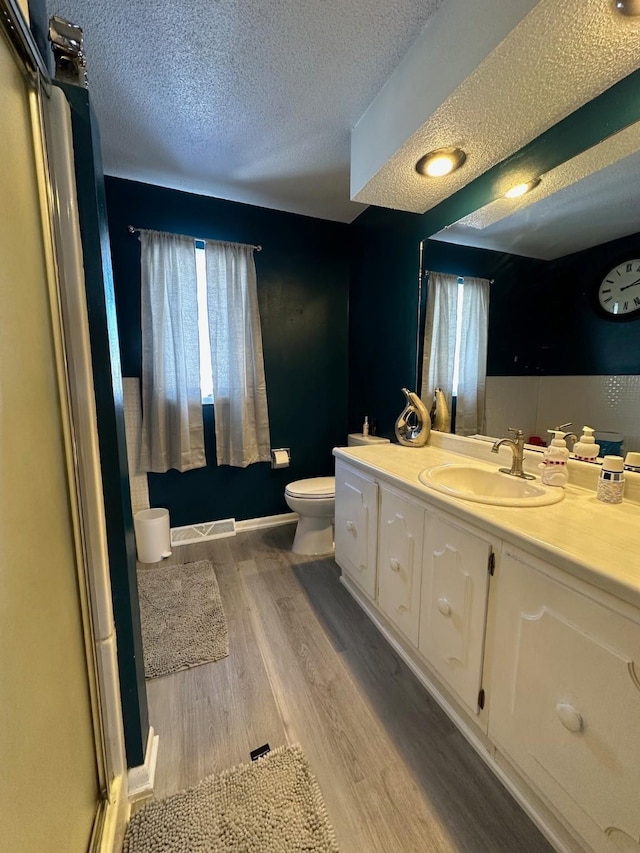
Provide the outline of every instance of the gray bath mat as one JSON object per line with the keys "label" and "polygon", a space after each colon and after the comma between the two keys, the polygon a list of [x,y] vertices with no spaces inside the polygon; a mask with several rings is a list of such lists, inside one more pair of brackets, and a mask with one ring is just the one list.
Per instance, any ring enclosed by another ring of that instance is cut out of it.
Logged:
{"label": "gray bath mat", "polygon": [[194,787],[143,807],[131,820],[125,839],[123,853],[190,853],[194,851],[224,853],[338,853],[338,848],[319,788],[300,747],[279,747],[252,764],[242,765],[218,775],[208,777]]}
{"label": "gray bath mat", "polygon": [[157,677],[225,657],[229,654],[227,625],[216,577],[210,561],[199,561],[185,564],[138,570],[138,580],[145,672],[147,678]]}

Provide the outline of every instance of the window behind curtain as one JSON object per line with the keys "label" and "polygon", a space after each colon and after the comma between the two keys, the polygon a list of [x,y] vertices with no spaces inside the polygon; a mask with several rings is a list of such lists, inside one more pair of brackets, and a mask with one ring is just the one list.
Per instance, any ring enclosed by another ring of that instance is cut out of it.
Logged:
{"label": "window behind curtain", "polygon": [[485,279],[458,276],[433,272],[429,276],[423,349],[421,395],[428,406],[434,398],[435,388],[442,388],[452,415],[452,430],[458,434],[469,435],[484,431],[484,404],[486,368],[489,291],[489,281]]}
{"label": "window behind curtain", "polygon": [[198,330],[200,357],[200,376],[201,398],[203,404],[210,404],[214,403],[211,355],[211,349],[209,343],[209,328],[207,304],[207,287],[205,250],[203,241],[196,241],[197,304],[198,308]]}
{"label": "window behind curtain", "polygon": [[141,470],[163,472],[173,468],[184,471],[205,465],[202,403],[215,401],[216,463],[241,467],[270,459],[270,437],[253,246],[207,240],[204,244],[193,237],[141,230],[141,282],[143,426]]}

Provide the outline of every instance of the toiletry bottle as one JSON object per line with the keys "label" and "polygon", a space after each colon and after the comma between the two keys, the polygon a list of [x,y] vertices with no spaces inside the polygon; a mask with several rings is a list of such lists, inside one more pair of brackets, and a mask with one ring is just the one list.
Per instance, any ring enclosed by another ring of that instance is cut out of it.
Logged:
{"label": "toiletry bottle", "polygon": [[542,470],[541,480],[543,484],[551,486],[563,486],[567,484],[568,480],[568,476],[567,461],[569,457],[569,451],[566,445],[563,432],[559,430],[547,430],[554,437],[544,452],[543,461],[539,466]]}
{"label": "toiletry bottle", "polygon": [[362,429],[362,433],[364,437],[369,435],[369,427],[368,416],[365,416],[363,425]]}
{"label": "toiletry bottle", "polygon": [[598,456],[600,448],[598,444],[596,444],[594,436],[594,429],[587,426],[583,426],[583,433],[578,442],[574,443],[573,450],[575,458],[584,461],[595,462]]}
{"label": "toiletry bottle", "polygon": [[606,455],[603,461],[597,486],[597,499],[606,503],[614,504],[622,502],[624,489],[624,460],[622,456]]}

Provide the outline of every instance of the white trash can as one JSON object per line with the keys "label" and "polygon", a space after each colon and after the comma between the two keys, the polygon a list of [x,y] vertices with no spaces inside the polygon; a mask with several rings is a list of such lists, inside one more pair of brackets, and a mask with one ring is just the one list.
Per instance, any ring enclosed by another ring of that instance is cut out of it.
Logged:
{"label": "white trash can", "polygon": [[151,563],[158,562],[171,555],[169,511],[164,508],[153,508],[139,511],[134,514],[134,528],[138,560],[143,563]]}

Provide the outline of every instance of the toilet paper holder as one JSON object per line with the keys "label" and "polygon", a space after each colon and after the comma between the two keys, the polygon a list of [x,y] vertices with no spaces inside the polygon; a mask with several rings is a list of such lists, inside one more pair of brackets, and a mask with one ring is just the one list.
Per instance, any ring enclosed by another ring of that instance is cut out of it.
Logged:
{"label": "toilet paper holder", "polygon": [[289,466],[290,462],[290,448],[280,448],[276,449],[271,449],[271,468],[274,469],[285,468]]}

